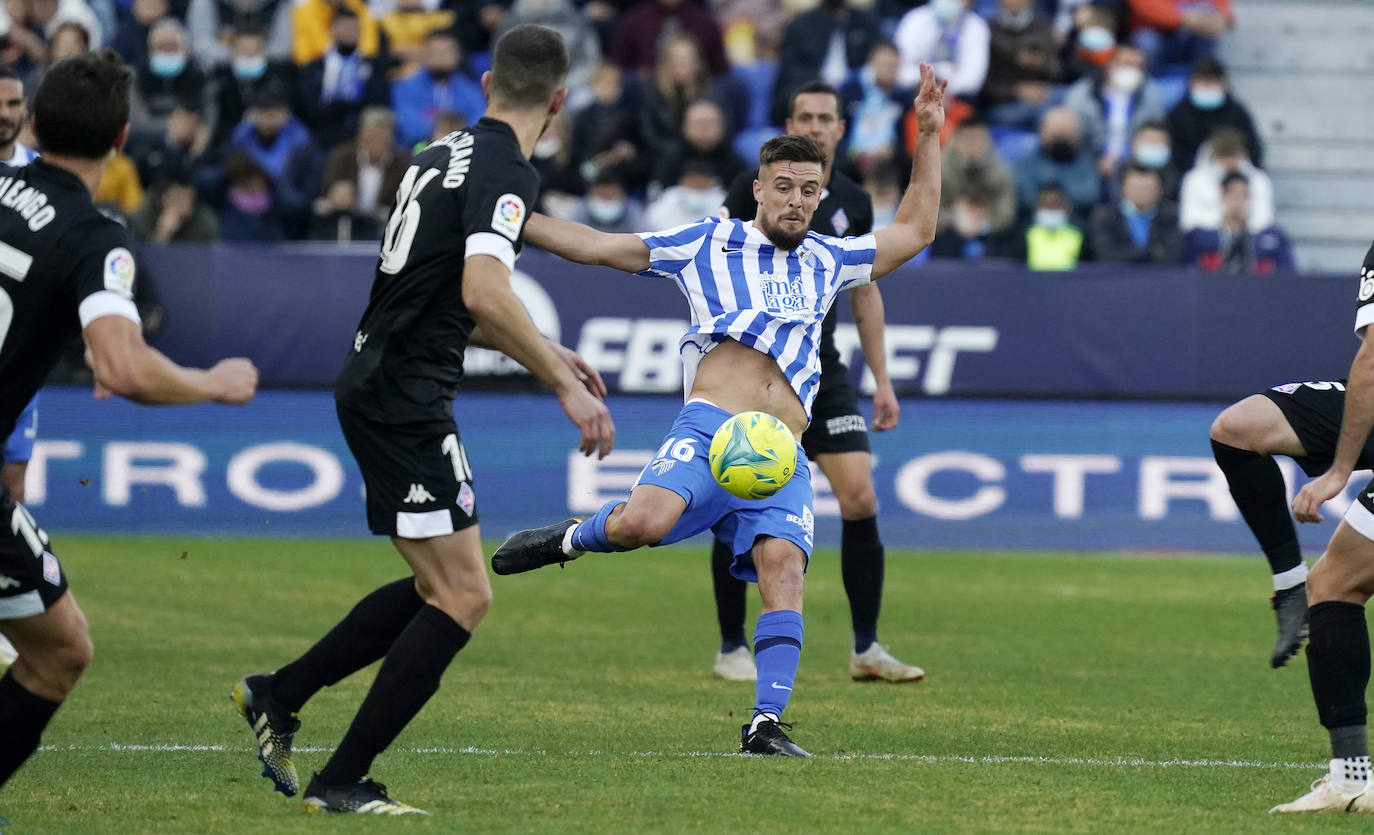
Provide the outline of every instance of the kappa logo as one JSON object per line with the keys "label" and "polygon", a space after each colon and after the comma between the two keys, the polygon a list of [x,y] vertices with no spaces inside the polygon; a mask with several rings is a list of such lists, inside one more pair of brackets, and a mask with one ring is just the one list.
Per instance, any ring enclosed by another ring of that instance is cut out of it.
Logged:
{"label": "kappa logo", "polygon": [[674,467],[676,460],[668,458],[661,458],[652,462],[650,466],[655,475],[662,476]]}
{"label": "kappa logo", "polygon": [[421,504],[436,501],[435,497],[421,484],[411,483],[408,494],[403,501],[404,503]]}
{"label": "kappa logo", "polygon": [[18,587],[21,585],[20,581],[4,575],[0,575],[0,591]]}

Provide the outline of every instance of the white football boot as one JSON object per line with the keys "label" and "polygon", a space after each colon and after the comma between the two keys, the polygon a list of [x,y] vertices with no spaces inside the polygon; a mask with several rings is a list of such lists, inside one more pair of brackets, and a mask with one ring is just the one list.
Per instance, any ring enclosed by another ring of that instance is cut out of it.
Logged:
{"label": "white football boot", "polygon": [[718,652],[713,665],[714,675],[718,678],[730,681],[752,682],[757,679],[757,672],[752,654],[749,648],[741,646],[728,653]]}
{"label": "white football boot", "polygon": [[856,681],[870,681],[882,679],[891,682],[913,682],[923,680],[925,672],[922,668],[904,663],[892,656],[883,645],[874,642],[864,653],[852,653],[849,668],[850,676]]}
{"label": "white football boot", "polygon": [[1345,780],[1342,760],[1332,760],[1329,773],[1312,783],[1309,792],[1291,802],[1277,805],[1270,809],[1270,813],[1284,813],[1330,811],[1360,811],[1374,813],[1373,799],[1364,797],[1369,790],[1369,783]]}
{"label": "white football boot", "polygon": [[18,657],[18,653],[14,647],[4,636],[0,635],[0,669],[3,669],[13,664]]}

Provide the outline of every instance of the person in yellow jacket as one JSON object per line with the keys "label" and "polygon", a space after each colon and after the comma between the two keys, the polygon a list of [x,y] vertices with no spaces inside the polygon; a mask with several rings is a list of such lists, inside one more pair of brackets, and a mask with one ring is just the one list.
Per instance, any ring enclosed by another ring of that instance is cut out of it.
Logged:
{"label": "person in yellow jacket", "polygon": [[438,9],[438,3],[431,0],[398,0],[396,8],[381,18],[379,24],[386,36],[389,50],[403,62],[391,75],[393,79],[403,77],[413,71],[420,61],[421,48],[426,37],[432,31],[449,28],[453,25],[455,17],[452,11]]}
{"label": "person in yellow jacket", "polygon": [[113,159],[105,170],[92,200],[97,206],[111,206],[119,208],[126,216],[132,215],[143,202],[144,193],[135,164],[128,155],[121,151],[116,153]]}
{"label": "person in yellow jacket", "polygon": [[292,56],[296,64],[302,66],[313,62],[323,57],[331,45],[330,25],[337,8],[347,8],[353,11],[359,20],[360,34],[358,48],[364,57],[376,57],[379,47],[379,28],[366,3],[361,0],[302,0],[292,10],[293,41]]}
{"label": "person in yellow jacket", "polygon": [[1049,185],[1041,189],[1037,198],[1034,219],[1025,232],[1026,264],[1033,271],[1063,271],[1075,269],[1083,250],[1084,235],[1081,230],[1069,222],[1071,214],[1071,205],[1067,194],[1059,186]]}

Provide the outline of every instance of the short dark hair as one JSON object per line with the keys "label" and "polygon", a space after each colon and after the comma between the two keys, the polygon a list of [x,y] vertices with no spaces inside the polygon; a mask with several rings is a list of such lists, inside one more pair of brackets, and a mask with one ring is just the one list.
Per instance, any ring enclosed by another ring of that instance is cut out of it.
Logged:
{"label": "short dark hair", "polygon": [[843,118],[843,103],[840,94],[836,88],[830,84],[819,80],[813,80],[801,84],[794,89],[788,103],[787,116],[790,118],[795,109],[798,97],[808,94],[823,94],[830,95],[834,100],[837,117]]}
{"label": "short dark hair", "polygon": [[806,136],[791,134],[785,134],[773,138],[764,143],[759,152],[759,164],[760,170],[766,166],[779,161],[800,162],[817,162],[823,167],[827,164],[827,154],[816,141]]}
{"label": "short dark hair", "polygon": [[1167,124],[1161,120],[1147,120],[1137,125],[1133,132],[1133,136],[1145,130],[1156,130],[1161,131],[1167,134],[1169,131]]}
{"label": "short dark hair", "polygon": [[1144,175],[1152,177],[1159,181],[1161,178],[1158,169],[1148,167],[1136,162],[1130,162],[1123,167],[1122,174],[1123,181],[1126,176],[1135,175]]}
{"label": "short dark hair", "polygon": [[7,65],[0,65],[0,80],[14,80],[19,81],[22,85],[23,81],[23,77],[11,67]]}
{"label": "short dark hair", "polygon": [[335,7],[330,22],[331,26],[336,21],[343,19],[350,19],[359,20],[358,14],[355,10],[347,6],[341,5]]}
{"label": "short dark hair", "polygon": [[1242,173],[1237,171],[1228,172],[1221,180],[1221,188],[1223,192],[1231,185],[1238,182],[1249,186],[1249,179]]}
{"label": "short dark hair", "polygon": [[1226,72],[1223,64],[1215,58],[1202,59],[1195,64],[1189,78],[1196,79],[1226,81]]}
{"label": "short dark hair", "polygon": [[493,48],[490,88],[491,98],[517,108],[533,108],[547,105],[563,86],[570,64],[569,54],[561,36],[553,29],[535,24],[519,24],[502,35]]}
{"label": "short dark hair", "polygon": [[130,90],[133,74],[114,50],[108,48],[60,60],[51,66],[40,81],[33,100],[34,128],[39,148],[43,153],[94,159],[100,159],[114,147],[129,120]]}

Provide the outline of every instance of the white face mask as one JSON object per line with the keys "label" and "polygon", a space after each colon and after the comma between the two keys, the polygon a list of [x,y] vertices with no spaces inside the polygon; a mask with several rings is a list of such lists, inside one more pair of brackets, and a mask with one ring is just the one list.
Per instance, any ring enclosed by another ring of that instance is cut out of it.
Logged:
{"label": "white face mask", "polygon": [[595,224],[610,225],[619,222],[625,215],[627,205],[625,201],[587,197],[586,202],[586,209],[589,217]]}
{"label": "white face mask", "polygon": [[964,10],[964,3],[960,0],[931,0],[931,7],[937,18],[943,22],[950,22],[957,18]]}
{"label": "white face mask", "polygon": [[1068,221],[1068,215],[1066,211],[1058,209],[1039,209],[1034,213],[1035,225],[1055,229],[1065,226]]}
{"label": "white face mask", "polygon": [[563,143],[561,138],[557,136],[550,137],[539,139],[533,149],[533,156],[540,158],[550,158],[557,154],[562,148]]}
{"label": "white face mask", "polygon": [[1140,86],[1144,80],[1144,72],[1138,67],[1127,65],[1113,67],[1109,75],[1109,83],[1114,89],[1128,93],[1134,93]]}
{"label": "white face mask", "polygon": [[681,205],[688,211],[696,216],[708,216],[721,201],[713,189],[702,190],[683,187],[680,192]]}

